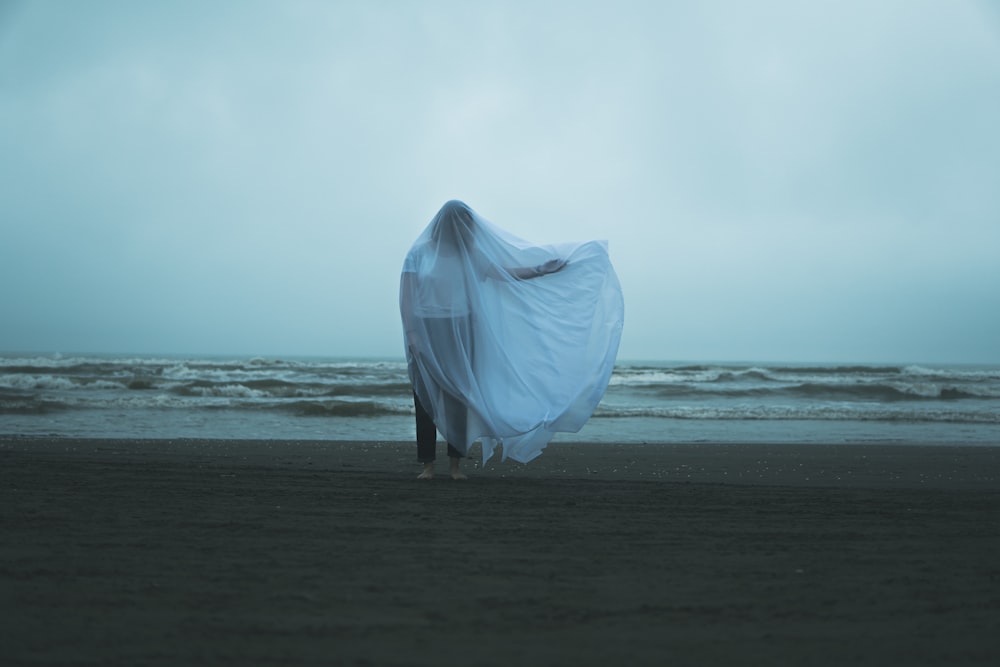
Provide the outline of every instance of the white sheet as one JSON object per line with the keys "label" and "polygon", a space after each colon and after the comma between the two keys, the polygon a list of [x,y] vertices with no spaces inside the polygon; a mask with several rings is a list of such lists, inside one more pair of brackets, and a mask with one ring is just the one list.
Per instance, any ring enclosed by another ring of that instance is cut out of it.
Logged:
{"label": "white sheet", "polygon": [[538,456],[556,432],[576,432],[586,423],[603,396],[613,369],[623,325],[623,296],[604,241],[534,246],[485,220],[461,201],[449,201],[444,205],[407,253],[401,277],[400,305],[410,377],[416,393],[444,439],[464,454],[475,440],[481,440],[484,463],[502,442],[502,457],[525,463]]}

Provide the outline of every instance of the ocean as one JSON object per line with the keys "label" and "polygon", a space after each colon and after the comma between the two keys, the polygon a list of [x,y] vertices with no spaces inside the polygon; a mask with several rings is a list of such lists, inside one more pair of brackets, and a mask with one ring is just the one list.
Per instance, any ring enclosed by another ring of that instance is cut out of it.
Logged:
{"label": "ocean", "polygon": [[[268,358],[83,355],[5,355],[0,355],[0,435],[118,438],[166,438],[412,440],[414,436],[412,394],[402,359]],[[619,362],[601,406],[580,433],[559,434],[555,441],[814,443],[916,443],[1000,445],[1000,367],[995,365],[718,363]]]}

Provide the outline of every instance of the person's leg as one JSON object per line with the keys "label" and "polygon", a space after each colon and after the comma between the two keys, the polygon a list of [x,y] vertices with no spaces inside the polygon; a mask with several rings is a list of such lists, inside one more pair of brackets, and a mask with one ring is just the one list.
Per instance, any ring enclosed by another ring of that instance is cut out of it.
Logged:
{"label": "person's leg", "polygon": [[453,479],[458,480],[463,480],[468,479],[466,475],[460,471],[460,467],[461,455],[450,457],[450,474]]}
{"label": "person's leg", "polygon": [[[467,407],[459,401],[452,399],[451,406],[455,426],[458,433],[464,436],[466,432],[467,414]],[[463,480],[468,478],[460,471],[460,463],[464,455],[449,442],[447,448],[450,461],[450,473],[452,478],[458,480]]]}
{"label": "person's leg", "polygon": [[414,401],[416,420],[416,428],[418,459],[423,465],[423,470],[418,479],[431,479],[433,475],[434,462],[436,458],[436,428],[431,417],[423,407],[414,391]]}
{"label": "person's leg", "polygon": [[[458,338],[465,350],[466,356],[470,367],[474,367],[472,325],[472,319],[470,315],[454,323],[459,332]],[[464,455],[449,443],[448,450],[450,461],[450,473],[453,479],[458,480],[468,479],[460,470],[460,462]],[[458,419],[458,432],[462,435],[463,439],[468,437],[467,429],[468,407],[463,403],[459,406]]]}

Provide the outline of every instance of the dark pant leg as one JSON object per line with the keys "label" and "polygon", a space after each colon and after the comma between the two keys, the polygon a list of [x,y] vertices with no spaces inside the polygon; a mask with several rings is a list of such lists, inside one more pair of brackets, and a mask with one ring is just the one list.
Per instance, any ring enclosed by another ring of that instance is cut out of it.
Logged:
{"label": "dark pant leg", "polygon": [[436,458],[436,428],[431,417],[423,407],[415,392],[414,393],[414,401],[416,421],[416,429],[418,461],[422,463],[426,463],[433,462]]}
{"label": "dark pant leg", "polygon": [[[467,407],[460,401],[450,396],[446,395],[445,404],[445,410],[449,417],[449,424],[457,428],[457,432],[464,435],[466,428],[466,423]],[[452,458],[462,458],[463,456],[449,441],[448,446],[448,456]]]}
{"label": "dark pant leg", "polygon": [[[417,446],[418,452],[418,461],[422,463],[434,462],[436,458],[436,428],[430,415],[424,408],[414,391],[414,401],[416,421]],[[448,448],[448,455],[452,458],[460,458],[464,456],[449,443]]]}

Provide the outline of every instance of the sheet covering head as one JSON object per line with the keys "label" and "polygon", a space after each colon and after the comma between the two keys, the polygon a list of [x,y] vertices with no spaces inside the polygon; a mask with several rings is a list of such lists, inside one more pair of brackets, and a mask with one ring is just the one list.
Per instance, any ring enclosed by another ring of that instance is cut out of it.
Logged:
{"label": "sheet covering head", "polygon": [[491,457],[497,444],[502,443],[502,457],[525,463],[538,456],[556,432],[576,432],[586,423],[603,396],[613,369],[623,324],[623,296],[604,241],[533,246],[490,223],[460,201],[449,201],[443,206],[406,254],[401,278],[400,303],[409,372],[414,390],[444,438],[464,454],[475,440],[482,440],[484,462]]}

